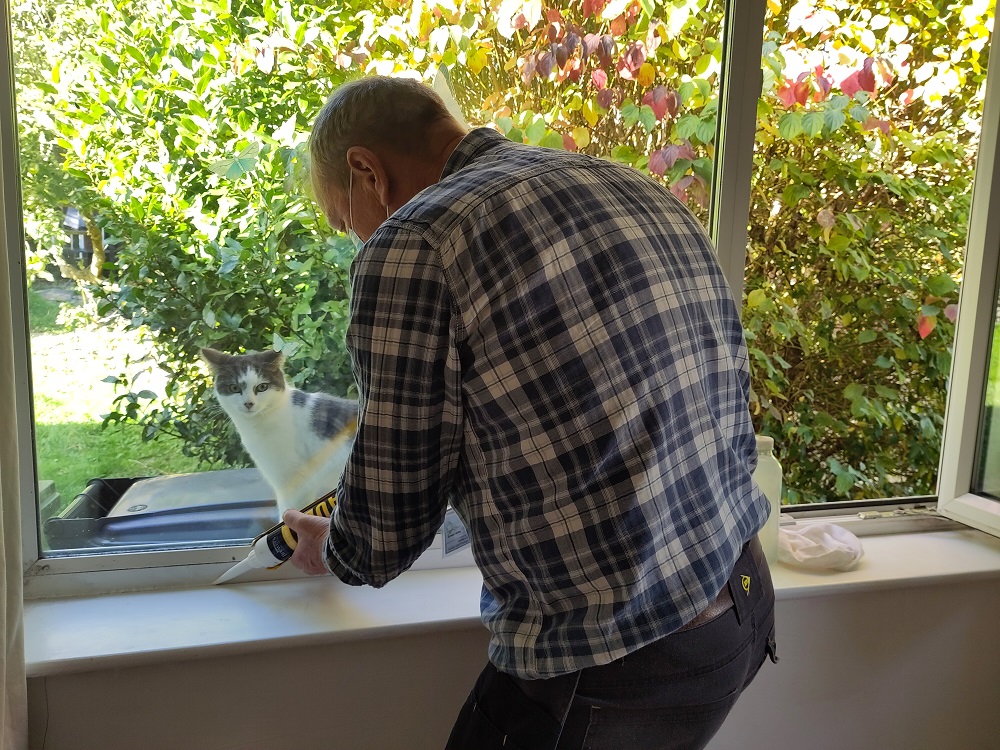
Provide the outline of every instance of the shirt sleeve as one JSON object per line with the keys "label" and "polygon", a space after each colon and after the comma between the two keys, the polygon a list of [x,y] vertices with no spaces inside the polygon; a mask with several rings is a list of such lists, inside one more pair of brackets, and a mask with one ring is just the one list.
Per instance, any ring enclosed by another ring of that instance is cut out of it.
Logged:
{"label": "shirt sleeve", "polygon": [[410,567],[431,542],[442,523],[453,486],[462,436],[461,378],[451,297],[437,254],[418,234],[385,224],[357,255],[351,267],[350,319],[346,339],[359,392],[358,432],[340,484],[327,545],[326,564],[330,572],[348,584],[380,587]]}

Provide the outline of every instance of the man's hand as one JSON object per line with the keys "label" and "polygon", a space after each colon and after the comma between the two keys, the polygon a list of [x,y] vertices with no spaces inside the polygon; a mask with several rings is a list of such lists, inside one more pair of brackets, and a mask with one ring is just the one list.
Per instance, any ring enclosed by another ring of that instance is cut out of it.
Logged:
{"label": "man's hand", "polygon": [[328,518],[309,515],[293,510],[288,510],[283,514],[282,519],[287,526],[296,533],[298,540],[297,548],[289,561],[296,567],[309,575],[330,575],[324,563],[325,557],[325,546],[329,534],[330,522]]}

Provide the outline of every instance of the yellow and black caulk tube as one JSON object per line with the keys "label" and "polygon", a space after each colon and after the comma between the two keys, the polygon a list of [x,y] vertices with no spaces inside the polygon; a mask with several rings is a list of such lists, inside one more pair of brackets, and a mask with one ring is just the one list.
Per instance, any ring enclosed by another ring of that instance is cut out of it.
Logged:
{"label": "yellow and black caulk tube", "polygon": [[[214,583],[225,583],[251,570],[263,568],[274,569],[291,558],[297,546],[297,534],[283,522],[280,522],[255,538],[247,558],[233,566]],[[304,514],[330,518],[336,503],[336,489],[301,510]]]}

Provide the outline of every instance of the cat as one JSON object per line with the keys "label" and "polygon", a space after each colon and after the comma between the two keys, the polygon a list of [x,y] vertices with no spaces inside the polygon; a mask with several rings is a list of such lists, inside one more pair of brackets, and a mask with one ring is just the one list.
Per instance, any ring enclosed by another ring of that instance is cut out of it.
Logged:
{"label": "cat", "polygon": [[245,448],[256,466],[275,492],[279,516],[287,509],[299,510],[337,488],[357,431],[358,405],[356,401],[321,393],[309,393],[287,386],[283,370],[284,356],[278,351],[250,352],[239,355],[228,354],[206,347],[201,350],[202,356],[211,367],[216,398],[235,426]]}

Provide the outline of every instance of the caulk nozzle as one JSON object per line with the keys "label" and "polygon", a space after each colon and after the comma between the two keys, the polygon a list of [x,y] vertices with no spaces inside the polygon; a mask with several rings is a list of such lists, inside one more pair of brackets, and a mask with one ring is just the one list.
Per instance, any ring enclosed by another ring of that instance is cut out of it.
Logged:
{"label": "caulk nozzle", "polygon": [[251,555],[246,559],[234,565],[215,581],[213,585],[216,585],[228,582],[240,576],[244,573],[256,568],[257,566],[253,564],[253,556],[251,551]]}

